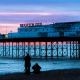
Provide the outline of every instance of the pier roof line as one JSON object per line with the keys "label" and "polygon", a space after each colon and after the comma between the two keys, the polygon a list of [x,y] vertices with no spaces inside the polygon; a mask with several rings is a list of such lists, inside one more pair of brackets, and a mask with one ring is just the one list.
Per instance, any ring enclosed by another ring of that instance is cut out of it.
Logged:
{"label": "pier roof line", "polygon": [[39,37],[35,38],[11,38],[7,39],[9,38],[4,39],[0,39],[0,42],[39,42],[37,41],[41,42],[45,42],[52,41],[50,42],[55,41],[80,41],[80,37]]}

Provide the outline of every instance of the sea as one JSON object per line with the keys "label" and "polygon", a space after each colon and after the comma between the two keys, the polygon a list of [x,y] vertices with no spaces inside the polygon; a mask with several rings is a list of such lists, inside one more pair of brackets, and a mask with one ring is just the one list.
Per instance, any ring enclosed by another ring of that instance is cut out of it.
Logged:
{"label": "sea", "polygon": [[[76,60],[64,59],[46,59],[48,60],[44,59],[32,59],[31,62],[31,67],[30,71],[33,72],[32,67],[34,65],[37,63],[41,66],[41,71],[55,70],[66,69],[80,69],[80,60]],[[8,58],[2,58],[0,57],[0,75],[7,74],[17,73],[19,72],[24,73],[25,71],[24,63],[24,59],[18,59],[12,58],[14,59]],[[70,52],[71,54],[75,53],[75,54],[71,56],[75,57],[76,55],[77,52],[77,57],[79,53],[78,44],[77,47],[75,43],[74,46],[72,43],[71,48],[71,52],[70,49],[70,44],[64,44],[63,48],[64,56],[67,56],[67,58],[70,57]],[[44,46],[42,45],[41,55],[44,56],[45,56],[45,44]],[[19,46],[19,53],[21,56],[22,58],[23,54],[21,54],[25,51],[22,50],[22,46],[23,45]],[[60,46],[62,46],[60,43],[58,50],[59,54],[60,52],[59,56],[63,55],[62,54],[62,47]],[[56,49],[57,49],[56,44],[54,48],[54,46],[52,46],[54,50],[53,51],[54,56],[58,55],[57,54]],[[3,46],[4,45],[0,46],[0,56],[2,56],[3,56],[2,51],[3,53],[4,48],[3,50]],[[52,56],[51,55],[51,50],[49,50],[51,46],[48,45],[47,48],[48,46],[47,54],[48,52],[48,56]],[[14,54],[13,57],[17,56],[16,55],[15,51],[16,53],[16,49],[17,51],[15,44],[13,47],[14,50],[13,51]],[[9,46],[6,46],[6,56],[10,57],[9,56],[8,54],[9,50]],[[29,50],[33,52],[30,52],[32,56],[33,55],[34,55],[33,47],[29,46],[31,49]],[[39,51],[38,46],[37,44],[36,49],[37,56],[39,56]],[[10,53],[11,53],[10,55],[12,56],[12,46],[10,46]],[[28,50],[27,44],[25,47],[25,50],[26,48],[25,52],[28,52],[27,50]],[[50,52],[50,55],[49,54]]]}
{"label": "sea", "polygon": [[[41,71],[55,70],[68,69],[80,69],[80,60],[72,60],[66,59],[68,60],[64,59],[66,60],[62,59],[64,60],[59,60],[47,59],[49,60],[44,59],[40,60],[41,59],[32,59],[31,62],[31,67],[30,71],[33,72],[32,67],[34,65],[37,63],[41,66]],[[25,71],[24,63],[24,59],[2,59],[1,57],[0,62],[0,75],[9,74],[16,73],[21,72],[19,73],[24,73]]]}

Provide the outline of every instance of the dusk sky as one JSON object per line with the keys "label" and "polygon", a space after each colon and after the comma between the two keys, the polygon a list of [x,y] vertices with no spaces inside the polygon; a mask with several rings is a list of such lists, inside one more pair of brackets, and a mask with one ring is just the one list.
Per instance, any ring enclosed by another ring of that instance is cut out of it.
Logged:
{"label": "dusk sky", "polygon": [[57,22],[67,22],[72,21],[70,22],[75,21],[80,21],[80,0],[0,0],[0,33],[7,33],[11,31],[17,31],[17,27],[18,28],[20,23],[38,22],[48,23]]}

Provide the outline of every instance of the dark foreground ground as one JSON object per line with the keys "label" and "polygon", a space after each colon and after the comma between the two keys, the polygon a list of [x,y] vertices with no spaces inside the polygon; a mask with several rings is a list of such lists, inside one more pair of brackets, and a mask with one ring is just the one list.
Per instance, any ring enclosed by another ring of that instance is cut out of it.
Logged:
{"label": "dark foreground ground", "polygon": [[71,69],[67,69],[69,70],[54,70],[42,72],[39,74],[35,74],[31,73],[30,75],[27,75],[23,73],[17,73],[4,75],[0,75],[0,80],[80,80],[80,69],[73,69],[75,70]]}

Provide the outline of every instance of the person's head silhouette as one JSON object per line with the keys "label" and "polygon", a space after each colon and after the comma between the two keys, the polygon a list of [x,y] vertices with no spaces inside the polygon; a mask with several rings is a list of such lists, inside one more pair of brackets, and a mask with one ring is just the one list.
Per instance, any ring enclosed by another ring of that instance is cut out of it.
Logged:
{"label": "person's head silhouette", "polygon": [[29,54],[26,55],[29,56]]}

